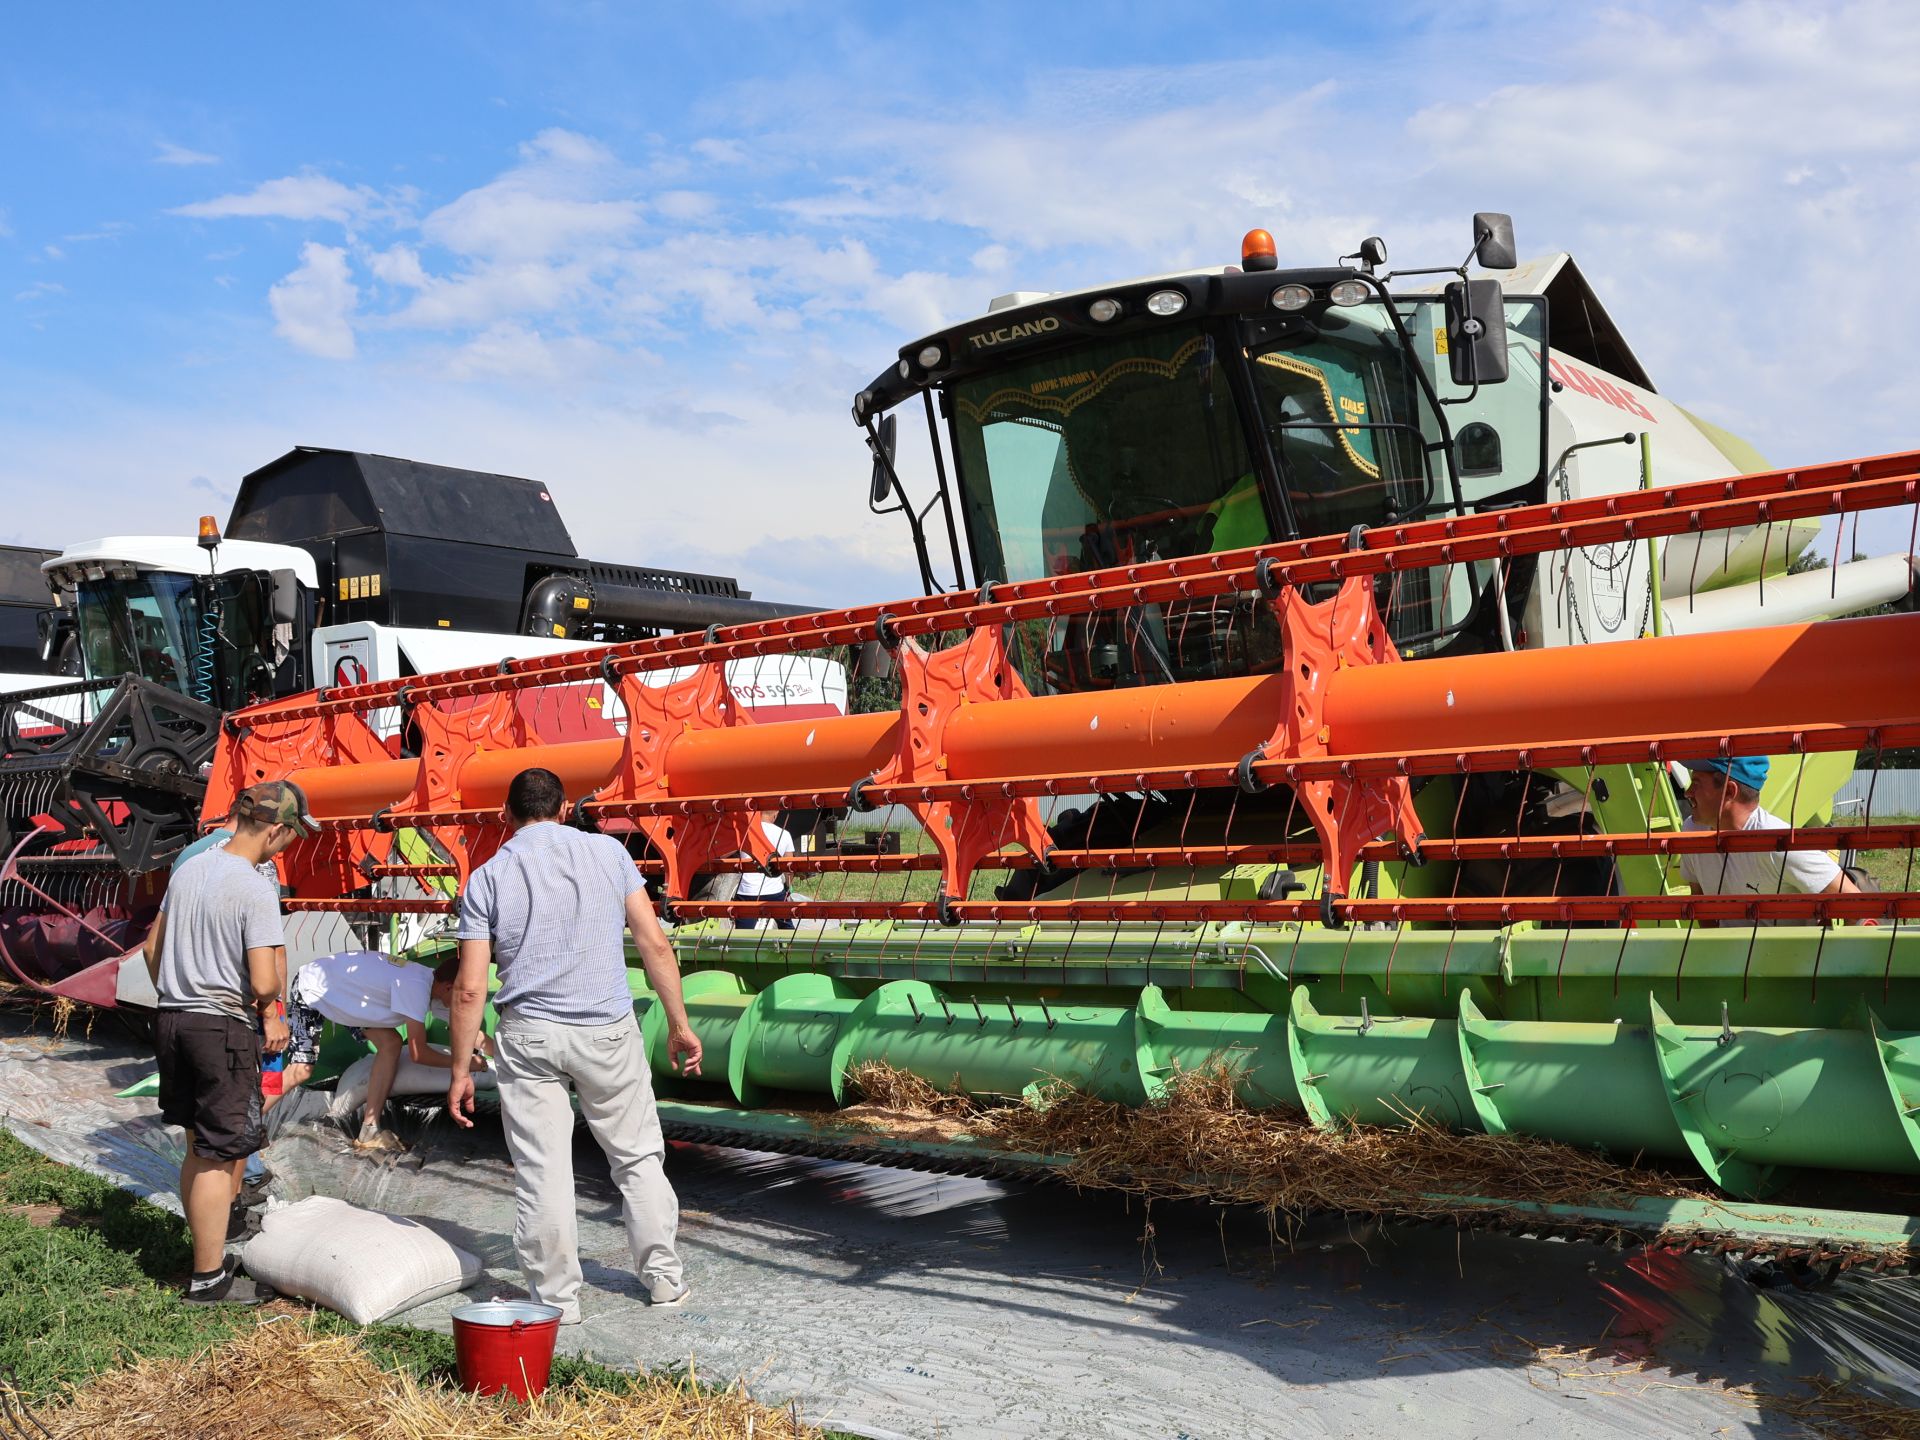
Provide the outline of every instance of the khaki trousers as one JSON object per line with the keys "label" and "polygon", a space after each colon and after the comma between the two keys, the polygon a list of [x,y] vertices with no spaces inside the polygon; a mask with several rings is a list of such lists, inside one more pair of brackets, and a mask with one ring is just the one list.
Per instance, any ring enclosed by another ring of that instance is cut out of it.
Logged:
{"label": "khaki trousers", "polygon": [[678,1291],[683,1269],[675,1247],[679,1204],[663,1170],[664,1143],[638,1025],[632,1016],[605,1026],[579,1026],[515,1016],[503,1012],[495,1038],[499,1093],[507,1142],[513,1164],[516,1208],[514,1243],[532,1299],[560,1307],[569,1321],[578,1318],[582,1275],[578,1256],[577,1209],[572,1153],[575,1118],[568,1091],[578,1095],[580,1113],[607,1157],[623,1202],[623,1216],[636,1272],[651,1291]]}

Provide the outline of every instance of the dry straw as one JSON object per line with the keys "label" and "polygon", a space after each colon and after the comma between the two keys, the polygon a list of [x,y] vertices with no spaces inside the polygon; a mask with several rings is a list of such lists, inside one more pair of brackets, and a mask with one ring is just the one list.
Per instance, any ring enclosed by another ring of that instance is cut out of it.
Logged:
{"label": "dry straw", "polygon": [[1813,1393],[1806,1395],[1784,1395],[1755,1391],[1755,1398],[1761,1406],[1787,1415],[1828,1440],[1920,1440],[1920,1411],[1869,1394],[1823,1376],[1802,1377]]}
{"label": "dry straw", "polygon": [[150,1359],[92,1380],[44,1421],[58,1440],[359,1440],[679,1440],[811,1440],[821,1432],[797,1422],[792,1412],[759,1404],[739,1386],[706,1390],[692,1379],[652,1378],[615,1391],[577,1384],[557,1387],[527,1406],[503,1397],[474,1398],[443,1384],[424,1383],[376,1367],[353,1337],[318,1337],[292,1317],[269,1323],[191,1359]]}
{"label": "dry straw", "polygon": [[1430,1217],[1456,1217],[1472,1210],[1460,1198],[1539,1204],[1590,1204],[1600,1199],[1637,1197],[1704,1198],[1703,1192],[1659,1171],[1620,1165],[1597,1153],[1529,1136],[1454,1132],[1409,1112],[1403,1126],[1352,1124],[1325,1130],[1292,1113],[1250,1109],[1237,1097],[1233,1073],[1218,1063],[1171,1077],[1163,1099],[1140,1107],[1104,1100],[1057,1081],[1045,1086],[1035,1104],[983,1105],[871,1061],[849,1076],[874,1108],[891,1111],[901,1123],[935,1115],[1003,1148],[1029,1154],[1072,1157],[1064,1177],[1082,1186],[1118,1189],[1159,1198],[1191,1198],[1257,1206],[1272,1214],[1322,1212]]}

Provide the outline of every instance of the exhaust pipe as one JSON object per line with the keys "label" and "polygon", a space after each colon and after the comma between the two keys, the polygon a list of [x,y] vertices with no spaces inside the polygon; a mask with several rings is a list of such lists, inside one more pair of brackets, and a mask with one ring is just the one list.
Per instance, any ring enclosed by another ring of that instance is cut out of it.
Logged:
{"label": "exhaust pipe", "polygon": [[615,584],[596,584],[580,575],[556,574],[541,579],[530,589],[523,609],[522,634],[551,638],[582,638],[578,630],[593,622],[634,625],[672,634],[702,630],[711,625],[736,625],[812,613],[819,607],[696,593],[691,591]]}

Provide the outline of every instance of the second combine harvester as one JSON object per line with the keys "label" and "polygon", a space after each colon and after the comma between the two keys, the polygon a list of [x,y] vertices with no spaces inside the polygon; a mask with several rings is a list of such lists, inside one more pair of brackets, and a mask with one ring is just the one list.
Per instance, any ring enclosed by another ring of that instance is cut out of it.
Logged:
{"label": "second combine harvester", "polygon": [[[1920,895],[1691,894],[1678,878],[1683,853],[1914,846],[1909,826],[1831,823],[1838,781],[1920,736],[1920,615],[1814,622],[1907,596],[1907,557],[1786,573],[1819,531],[1917,504],[1914,455],[1782,471],[1657,395],[1568,258],[1517,268],[1506,216],[1479,215],[1470,259],[1510,284],[1453,267],[1431,292],[1390,292],[1378,240],[1334,268],[1280,270],[1265,232],[1249,234],[1241,266],[997,302],[988,315],[910,344],[853,406],[875,458],[871,505],[907,515],[927,596],[307,695],[238,714],[216,757],[208,814],[248,783],[290,775],[306,788],[326,830],[283,860],[294,909],[371,915],[447,911],[388,861],[396,827],[432,833],[462,876],[501,842],[497,807],[519,769],[547,766],[666,888],[707,1081],[670,1077],[644,991],[666,1119],[687,1135],[935,1164],[1010,1163],[971,1141],[858,1140],[791,1101],[846,1102],[857,1066],[875,1061],[978,1096],[1012,1096],[1046,1078],[1133,1105],[1154,1102],[1177,1073],[1224,1060],[1244,1101],[1331,1127],[1421,1115],[1458,1130],[1529,1134],[1694,1168],[1730,1199],[1518,1206],[1530,1216],[1768,1248],[1903,1252],[1907,1218],[1739,1205],[1808,1170],[1920,1174]],[[823,720],[755,724],[724,681],[728,663],[879,641],[895,656],[899,707]],[[928,840],[921,854],[788,858],[806,901],[702,900],[705,877],[764,864],[763,812],[824,806],[913,816]],[[1797,831],[1685,830],[1669,766],[1742,754],[1774,757],[1765,802]],[[895,415],[909,405],[927,419],[932,498],[915,501],[896,470]],[[617,717],[617,739],[572,740],[563,719],[589,705]],[[376,739],[401,720],[418,743],[398,758]]]}

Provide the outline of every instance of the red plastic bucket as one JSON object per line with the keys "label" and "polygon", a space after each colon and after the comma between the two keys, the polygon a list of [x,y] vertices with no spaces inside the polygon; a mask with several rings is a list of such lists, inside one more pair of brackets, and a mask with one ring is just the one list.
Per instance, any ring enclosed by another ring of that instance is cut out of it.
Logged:
{"label": "red plastic bucket", "polygon": [[561,1310],[555,1306],[529,1301],[496,1300],[462,1306],[451,1313],[459,1380],[464,1390],[485,1396],[505,1391],[525,1401],[542,1393],[548,1384]]}

